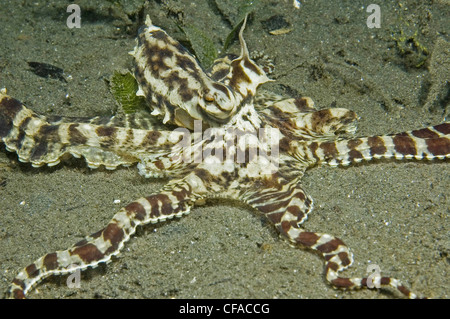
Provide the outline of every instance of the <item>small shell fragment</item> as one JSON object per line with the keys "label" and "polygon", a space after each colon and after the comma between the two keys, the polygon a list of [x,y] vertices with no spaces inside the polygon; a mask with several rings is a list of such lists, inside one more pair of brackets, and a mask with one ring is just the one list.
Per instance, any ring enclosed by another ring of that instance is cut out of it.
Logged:
{"label": "small shell fragment", "polygon": [[294,30],[293,29],[292,27],[290,28],[283,28],[271,31],[269,31],[269,34],[274,35],[279,35],[286,34]]}

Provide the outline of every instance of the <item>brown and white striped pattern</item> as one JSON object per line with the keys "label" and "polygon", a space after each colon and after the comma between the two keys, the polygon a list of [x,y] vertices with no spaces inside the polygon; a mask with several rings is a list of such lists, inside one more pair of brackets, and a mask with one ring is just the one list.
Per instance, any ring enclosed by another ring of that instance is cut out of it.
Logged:
{"label": "brown and white striped pattern", "polygon": [[239,36],[242,48],[241,55],[232,61],[225,59],[220,63],[215,63],[217,68],[212,70],[210,74],[205,73],[195,58],[187,50],[160,28],[153,25],[149,17],[147,15],[146,25],[138,35],[136,47],[130,54],[135,58],[136,69],[135,73],[139,86],[137,94],[145,96],[153,110],[152,114],[161,117],[164,124],[169,123],[192,129],[194,120],[202,120],[210,126],[216,127],[228,121],[237,111],[243,100],[256,93],[256,88],[261,84],[269,80],[263,70],[251,60],[242,33],[242,28]]}
{"label": "brown and white striped pattern", "polygon": [[[328,234],[305,231],[300,226],[306,219],[308,213],[313,209],[313,202],[311,198],[305,194],[299,183],[288,183],[277,174],[272,176],[265,181],[270,186],[270,190],[264,189],[260,192],[255,190],[251,195],[246,197],[246,202],[261,212],[272,222],[279,232],[282,238],[286,239],[289,243],[295,247],[306,248],[317,252],[322,256],[325,261],[325,273],[327,281],[333,286],[337,288],[348,289],[355,289],[367,287],[367,278],[348,278],[340,276],[339,273],[349,267],[353,262],[353,256],[349,249],[342,240],[333,236]],[[417,298],[417,295],[413,293],[402,284],[399,280],[389,277],[374,278],[372,283],[382,286],[390,286],[396,289],[408,298]]]}
{"label": "brown and white striped pattern", "polygon": [[[277,227],[284,236],[293,244],[302,247],[308,248],[321,254],[325,261],[325,273],[327,281],[333,286],[337,288],[348,289],[357,289],[367,287],[367,282],[368,278],[348,278],[340,276],[339,273],[349,267],[353,262],[353,257],[348,248],[343,241],[336,237],[326,234],[305,231],[294,224],[287,221],[282,221]],[[413,299],[418,297],[408,289],[397,279],[390,277],[382,277],[380,278],[374,278],[374,284],[378,284],[381,286],[391,286],[407,297]]]}
{"label": "brown and white striped pattern", "polygon": [[166,175],[170,165],[163,166],[158,163],[163,163],[162,158],[168,157],[175,145],[184,137],[183,132],[171,131],[158,131],[98,125],[87,123],[63,123],[57,124],[47,122],[46,118],[38,115],[24,106],[21,102],[0,93],[0,138],[5,143],[7,150],[17,153],[20,162],[30,162],[35,168],[43,165],[56,166],[65,155],[70,154],[77,158],[84,157],[89,168],[97,168],[102,165],[107,169],[114,169],[120,165],[128,166],[138,162],[149,162],[146,157],[150,156],[153,167],[147,169],[153,171],[153,176]]}
{"label": "brown and white striped pattern", "polygon": [[[243,36],[243,27],[239,34],[241,53],[239,57],[227,57],[216,61],[209,72],[205,72],[190,53],[147,18],[146,25],[138,36],[137,45],[132,54],[136,62],[136,77],[140,87],[138,94],[145,95],[154,116],[161,118],[163,123],[175,124],[181,127],[179,131],[169,131],[151,121],[146,113],[140,113],[122,123],[114,119],[80,119],[76,121],[37,115],[4,92],[0,93],[0,138],[8,150],[18,153],[19,160],[37,166],[58,164],[65,154],[85,158],[89,167],[95,168],[102,165],[109,169],[136,163],[140,173],[147,177],[159,177],[166,175],[174,177],[159,193],[138,199],[118,211],[105,228],[87,237],[70,248],[45,255],[22,270],[13,281],[9,293],[12,298],[25,298],[28,291],[42,279],[54,274],[63,274],[109,262],[113,256],[118,254],[127,240],[136,232],[136,226],[159,222],[188,214],[194,203],[212,197],[225,197],[243,201],[262,213],[291,245],[310,249],[319,253],[324,258],[326,279],[332,286],[345,289],[367,287],[367,278],[343,278],[338,273],[352,264],[352,255],[342,240],[328,234],[305,231],[300,227],[313,208],[313,199],[304,192],[300,181],[305,171],[315,165],[328,164],[332,166],[346,165],[376,158],[407,159],[444,159],[450,157],[450,123],[445,123],[431,127],[404,133],[357,138],[343,138],[344,134],[351,135],[356,131],[354,112],[341,108],[316,110],[310,98],[285,99],[275,94],[256,91],[260,84],[269,81],[264,71],[251,60]],[[254,149],[269,150],[273,142],[268,139],[255,137],[259,129],[277,129],[279,151],[276,170],[264,170],[267,157],[257,162]],[[378,279],[381,285],[393,287],[409,298],[417,296],[391,276]],[[199,149],[205,161],[184,162],[180,140],[186,141],[192,152]],[[200,140],[185,128],[193,129],[195,119],[202,120],[204,134]],[[230,129],[234,129],[246,141],[253,142],[233,145],[234,137],[226,137]],[[239,152],[243,154],[244,161],[235,161]],[[232,155],[225,162],[219,153]]]}
{"label": "brown and white striped pattern", "polygon": [[46,254],[22,270],[13,280],[10,290],[11,297],[18,299],[24,299],[27,291],[44,278],[54,274],[64,274],[73,272],[77,270],[83,270],[89,267],[96,267],[99,263],[109,262],[113,256],[118,255],[127,240],[135,233],[137,226],[152,223],[156,223],[182,216],[189,213],[191,208],[197,200],[201,199],[203,191],[208,186],[203,184],[201,176],[202,171],[196,170],[187,176],[183,180],[168,184],[160,193],[139,199],[119,210],[105,228],[88,236],[69,249]]}
{"label": "brown and white striped pattern", "polygon": [[310,162],[324,163],[334,166],[341,165],[345,166],[353,163],[357,163],[366,160],[385,158],[394,158],[398,160],[407,159],[426,160],[439,159],[443,159],[450,156],[450,123],[444,123],[442,124],[417,130],[395,134],[386,135],[325,142],[315,142],[308,143],[303,151]]}

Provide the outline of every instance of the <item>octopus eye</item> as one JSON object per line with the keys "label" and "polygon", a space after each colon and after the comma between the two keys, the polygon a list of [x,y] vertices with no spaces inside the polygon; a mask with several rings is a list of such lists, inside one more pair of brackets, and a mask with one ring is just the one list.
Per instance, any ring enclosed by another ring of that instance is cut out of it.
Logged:
{"label": "octopus eye", "polygon": [[205,101],[210,102],[214,102],[214,100],[215,100],[213,95],[209,93],[205,94],[204,97]]}

